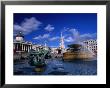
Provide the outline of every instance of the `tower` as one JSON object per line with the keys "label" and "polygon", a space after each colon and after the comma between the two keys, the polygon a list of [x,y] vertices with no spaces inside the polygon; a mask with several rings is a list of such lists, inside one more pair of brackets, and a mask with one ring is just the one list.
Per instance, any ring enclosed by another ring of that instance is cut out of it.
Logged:
{"label": "tower", "polygon": [[61,33],[60,44],[60,49],[64,49],[65,48],[64,41],[64,37],[62,35],[62,31]]}

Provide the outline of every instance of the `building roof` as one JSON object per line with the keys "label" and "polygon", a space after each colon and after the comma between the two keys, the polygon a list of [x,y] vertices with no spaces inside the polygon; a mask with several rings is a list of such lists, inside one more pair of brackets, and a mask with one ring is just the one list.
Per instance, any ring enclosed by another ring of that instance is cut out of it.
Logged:
{"label": "building roof", "polygon": [[20,32],[15,36],[18,37],[23,37],[24,39],[24,34],[23,36],[22,32]]}

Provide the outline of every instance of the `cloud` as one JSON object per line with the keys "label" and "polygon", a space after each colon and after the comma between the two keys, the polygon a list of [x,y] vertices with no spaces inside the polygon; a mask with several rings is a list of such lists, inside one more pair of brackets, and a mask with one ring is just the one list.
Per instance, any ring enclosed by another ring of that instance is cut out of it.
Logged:
{"label": "cloud", "polygon": [[48,34],[45,34],[41,37],[43,38],[47,38],[51,35]]}
{"label": "cloud", "polygon": [[44,29],[47,31],[49,31],[49,32],[54,30],[54,27],[52,25],[48,24]]}
{"label": "cloud", "polygon": [[32,18],[25,18],[24,21],[21,22],[21,24],[14,24],[14,34],[18,33],[20,31],[25,35],[30,33],[35,30],[38,30],[40,25],[43,24],[34,17],[30,17]]}
{"label": "cloud", "polygon": [[48,34],[43,34],[45,35],[40,35],[33,38],[34,39],[38,40],[39,39],[44,39],[49,38],[50,35]]}
{"label": "cloud", "polygon": [[69,30],[73,35],[73,36],[75,39],[79,37],[79,33],[77,29],[71,29]]}
{"label": "cloud", "polygon": [[90,39],[96,39],[97,38],[97,34],[95,33],[89,34],[91,33],[88,33],[80,35],[80,40],[82,41]]}
{"label": "cloud", "polygon": [[32,39],[37,39],[35,40],[40,39],[43,37],[40,35],[35,37]]}
{"label": "cloud", "polygon": [[87,37],[91,38],[93,36],[89,33],[85,34],[80,35],[81,38]]}
{"label": "cloud", "polygon": [[63,40],[66,42],[74,42],[74,39],[72,37],[68,37]]}
{"label": "cloud", "polygon": [[[69,33],[68,36],[66,36],[64,40],[66,41],[64,42],[72,42],[76,43],[77,41],[77,43],[80,42],[85,41],[83,40],[96,39],[97,38],[97,34],[95,33],[90,33],[80,34],[80,33],[77,29],[71,28],[73,29],[68,29],[69,32],[67,33]],[[65,36],[65,35],[64,34],[64,36]]]}
{"label": "cloud", "polygon": [[53,41],[60,39],[59,38],[61,37],[55,36],[57,37],[53,37],[48,40]]}

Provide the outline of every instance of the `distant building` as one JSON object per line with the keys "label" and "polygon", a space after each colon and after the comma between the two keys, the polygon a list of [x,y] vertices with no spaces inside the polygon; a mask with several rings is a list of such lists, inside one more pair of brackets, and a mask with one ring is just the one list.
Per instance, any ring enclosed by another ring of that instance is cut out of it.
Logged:
{"label": "distant building", "polygon": [[97,41],[92,39],[88,40],[82,42],[86,45],[86,49],[87,48],[92,51],[92,52],[97,53]]}
{"label": "distant building", "polygon": [[39,50],[42,46],[41,45],[33,44],[32,45],[32,49],[38,51],[39,51]]}
{"label": "distant building", "polygon": [[51,47],[51,53],[58,53],[57,47]]}

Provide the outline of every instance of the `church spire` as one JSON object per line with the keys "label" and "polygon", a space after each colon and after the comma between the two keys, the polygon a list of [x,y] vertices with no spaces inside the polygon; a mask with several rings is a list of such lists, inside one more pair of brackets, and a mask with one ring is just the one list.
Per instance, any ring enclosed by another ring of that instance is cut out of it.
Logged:
{"label": "church spire", "polygon": [[62,34],[62,31],[61,33],[60,44],[60,48],[63,49],[65,48],[64,43],[64,38]]}
{"label": "church spire", "polygon": [[46,41],[45,40],[44,48],[46,51],[47,47]]}

